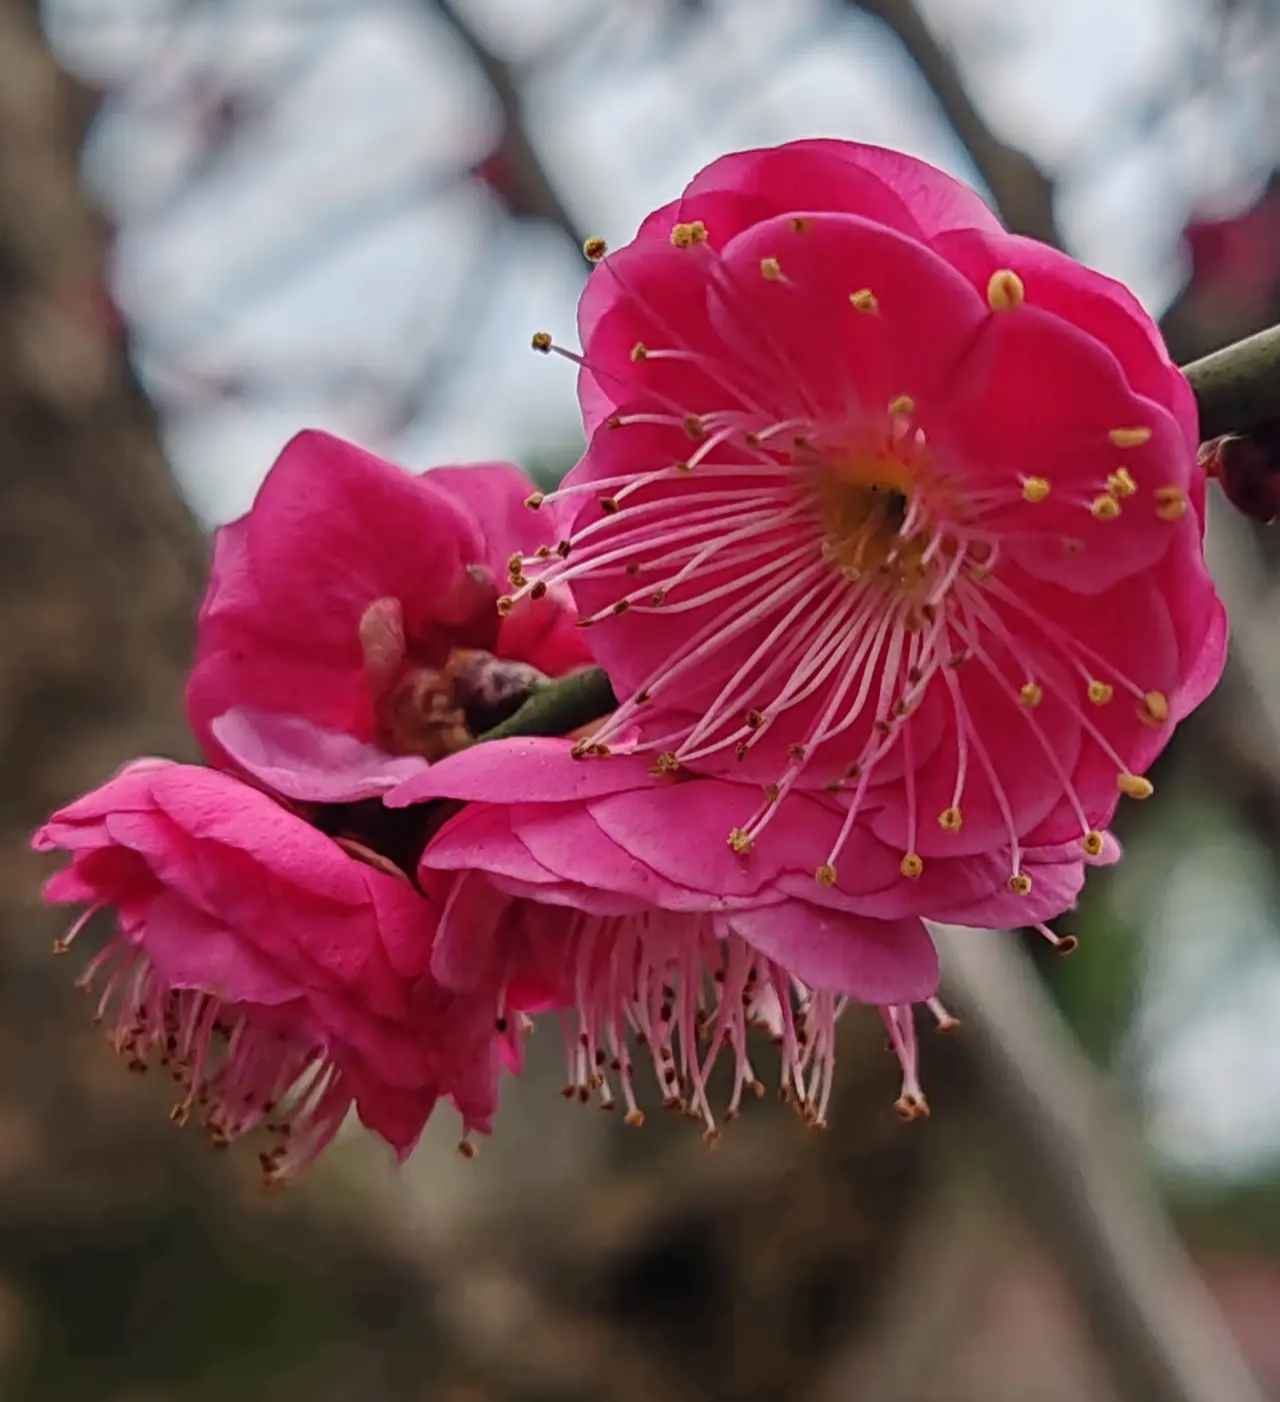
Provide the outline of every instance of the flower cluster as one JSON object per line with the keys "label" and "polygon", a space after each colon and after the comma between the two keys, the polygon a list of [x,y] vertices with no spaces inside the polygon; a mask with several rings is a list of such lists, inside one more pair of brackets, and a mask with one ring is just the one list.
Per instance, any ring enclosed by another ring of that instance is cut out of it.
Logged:
{"label": "flower cluster", "polygon": [[[1222,673],[1226,622],[1203,562],[1204,491],[1193,397],[1149,320],[1125,289],[1044,246],[1006,234],[976,194],[905,155],[848,143],[813,140],[718,160],[614,254],[592,240],[578,354],[537,335],[534,347],[577,360],[587,451],[557,491],[543,494],[509,464],[440,468],[415,476],[328,435],[304,432],[283,450],[247,516],[219,531],[187,704],[208,768],[144,759],[51,818],[35,845],[71,854],[48,899],[116,909],[118,933],[86,968],[117,1048],[131,1065],[168,1064],[186,1088],[175,1117],[199,1113],[219,1143],[263,1124],[278,1140],[261,1158],[271,1180],[285,1179],[324,1147],[350,1110],[405,1155],[441,1097],[461,1113],[464,1151],[492,1127],[502,1070],[517,1071],[531,1019],[555,1011],[565,1027],[569,1094],[644,1119],[637,1066],[648,1062],[662,1101],[700,1121],[709,1139],[769,1074],[811,1124],[829,1112],[838,1017],[850,1002],[878,1007],[902,1069],[901,1114],[921,1115],[915,1005],[948,1026],[928,922],[1040,928],[1074,905],[1088,866],[1119,858],[1108,829],[1120,799],[1149,797],[1148,767]],[[570,736],[484,738],[557,678],[592,665],[605,669],[617,708]],[[733,1066],[727,1104],[716,1105],[708,1079],[721,1057]]]}

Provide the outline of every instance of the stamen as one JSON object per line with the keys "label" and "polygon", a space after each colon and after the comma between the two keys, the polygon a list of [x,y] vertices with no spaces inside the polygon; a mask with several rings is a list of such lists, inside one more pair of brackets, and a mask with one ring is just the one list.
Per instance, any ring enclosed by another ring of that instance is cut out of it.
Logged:
{"label": "stamen", "polygon": [[1123,449],[1138,447],[1147,443],[1152,436],[1152,428],[1144,426],[1124,428],[1117,428],[1110,430],[1109,435],[1110,442],[1116,447]]}
{"label": "stamen", "polygon": [[1017,273],[1009,269],[999,269],[991,275],[987,288],[987,299],[992,310],[996,312],[1006,312],[1021,306],[1025,297],[1025,288],[1022,280]]}
{"label": "stamen", "polygon": [[877,313],[879,307],[878,300],[870,288],[861,288],[850,294],[850,301],[854,308],[860,312],[873,315]]}
{"label": "stamen", "polygon": [[1136,800],[1143,800],[1150,797],[1154,792],[1154,785],[1144,777],[1125,772],[1117,774],[1117,788],[1125,795]]}

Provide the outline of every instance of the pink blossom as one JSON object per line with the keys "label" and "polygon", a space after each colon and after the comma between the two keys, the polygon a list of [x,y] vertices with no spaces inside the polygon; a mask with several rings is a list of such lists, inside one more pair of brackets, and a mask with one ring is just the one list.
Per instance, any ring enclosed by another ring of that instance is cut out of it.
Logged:
{"label": "pink blossom", "polygon": [[755,782],[759,800],[722,834],[743,852],[763,835],[792,848],[775,817],[798,811],[799,794],[830,791],[846,809],[845,824],[811,838],[809,872],[856,886],[859,823],[899,854],[906,872],[941,859],[1003,852],[1012,889],[1027,887],[1029,848],[1067,843],[1097,851],[1121,795],[1149,795],[1144,772],[1222,673],[1226,619],[1203,562],[1204,495],[1193,398],[1149,319],[1126,289],[1043,245],[1007,234],[974,192],[941,172],[901,154],[839,141],[807,141],[719,159],[593,273],[580,306],[580,392],[590,446],[560,491],[546,498],[564,540],[513,569],[512,604],[544,588],[568,585],[622,706],[579,753],[645,753],[660,773],[679,769]]}
{"label": "pink blossom", "polygon": [[71,863],[47,882],[46,899],[89,907],[60,946],[63,951],[94,912],[115,906],[119,932],[89,964],[80,983],[102,982],[98,1016],[110,1016],[111,1042],[135,1070],[154,1060],[170,1067],[186,1089],[173,1118],[202,1113],[213,1142],[223,1144],[270,1120],[280,1143],[261,1158],[269,1181],[283,1181],[327,1146],[353,1104],[363,1123],[407,1156],[440,1095],[452,1097],[468,1131],[490,1131],[501,1065],[514,1065],[518,1046],[495,1030],[494,995],[474,990],[465,998],[443,988],[428,971],[437,914],[404,874],[355,843],[331,839],[260,792],[224,773],[160,760],[141,760],[53,816],[34,838],[36,850],[70,852]]}
{"label": "pink blossom", "polygon": [[290,798],[335,801],[368,797],[471,739],[472,731],[503,717],[539,679],[562,674],[590,659],[560,594],[527,602],[502,619],[495,608],[511,555],[535,551],[548,537],[549,524],[523,507],[534,486],[517,468],[503,462],[434,470],[415,476],[337,437],[309,430],[291,440],[267,476],[251,511],[216,535],[211,582],[200,613],[197,658],[188,688],[188,711],[198,737],[213,761],[253,774]]}
{"label": "pink blossom", "polygon": [[[1033,884],[1024,895],[1009,891],[1007,852],[933,860],[905,881],[899,852],[859,824],[848,838],[848,876],[839,886],[813,881],[809,850],[834,839],[844,815],[827,796],[797,793],[774,841],[738,854],[719,835],[742,825],[757,802],[752,785],[678,773],[655,782],[643,758],[623,755],[605,766],[576,764],[568,741],[530,738],[494,742],[447,758],[385,797],[392,807],[444,798],[466,803],[433,837],[422,857],[421,878],[444,910],[431,967],[442,983],[464,992],[478,983],[503,985],[528,1008],[540,1002],[576,1007],[577,1027],[569,1042],[571,1088],[582,1096],[597,1088],[609,1104],[614,1094],[602,1067],[613,1066],[629,1115],[637,1114],[626,1028],[640,1035],[667,1100],[679,1100],[715,1131],[706,1085],[711,1066],[723,1050],[736,1064],[729,1114],[758,1079],[747,1046],[747,1026],[760,1021],[781,1041],[783,1090],[813,1119],[825,1119],[834,1062],[834,1022],[848,1000],[880,1006],[903,1067],[903,1112],[922,1110],[911,1005],[925,1000],[949,1023],[936,998],[938,959],[922,917],[984,926],[1046,921],[1073,905],[1085,873],[1079,844],[1025,851],[1021,861]],[[1094,860],[1113,861],[1119,850],[1109,838]]]}

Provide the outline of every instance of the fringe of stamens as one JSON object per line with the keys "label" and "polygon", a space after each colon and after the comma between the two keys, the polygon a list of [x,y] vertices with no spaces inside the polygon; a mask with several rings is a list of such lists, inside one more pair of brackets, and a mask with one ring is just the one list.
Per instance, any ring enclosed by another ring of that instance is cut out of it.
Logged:
{"label": "fringe of stamens", "polygon": [[282,1186],[313,1161],[336,1135],[353,1101],[343,1075],[321,1044],[276,1027],[245,1005],[227,1004],[204,992],[169,987],[138,943],[121,933],[92,960],[76,984],[86,990],[102,973],[107,975],[94,1018],[107,1023],[108,1041],[132,1072],[143,1073],[155,1064],[167,1070],[184,1092],[169,1116],[179,1126],[197,1115],[212,1146],[220,1148],[262,1126],[276,1142],[258,1155],[266,1184]]}

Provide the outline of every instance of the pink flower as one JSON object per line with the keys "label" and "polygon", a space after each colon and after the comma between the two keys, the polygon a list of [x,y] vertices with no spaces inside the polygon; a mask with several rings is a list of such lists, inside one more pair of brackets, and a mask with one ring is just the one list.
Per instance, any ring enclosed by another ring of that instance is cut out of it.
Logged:
{"label": "pink flower", "polygon": [[1013,889],[1026,886],[1028,848],[1075,842],[1094,852],[1122,794],[1147,797],[1145,770],[1222,673],[1226,620],[1202,560],[1204,497],[1194,399],[1147,316],[1126,289],[1040,244],[1006,234],[974,193],[944,173],[900,154],[839,141],[809,141],[719,159],[593,273],[581,303],[581,397],[590,446],[561,491],[546,498],[564,532],[557,550],[515,568],[512,600],[568,584],[622,706],[580,753],[647,753],[660,773],[680,769],[753,781],[761,797],[727,835],[744,851],[763,834],[792,847],[772,823],[804,794],[828,789],[846,808],[846,823],[810,851],[821,880],[861,881],[850,855],[860,821],[903,857],[904,866],[1002,850]]}
{"label": "pink flower", "polygon": [[[677,776],[654,782],[643,758],[622,756],[605,766],[575,764],[568,741],[530,738],[495,742],[449,757],[385,797],[392,807],[444,798],[467,805],[432,838],[422,858],[421,879],[444,910],[431,967],[441,983],[463,992],[480,983],[506,985],[527,1009],[540,1002],[577,1007],[577,1034],[569,1042],[571,1088],[613,1098],[604,1067],[614,1067],[629,1114],[636,1114],[627,1028],[646,1046],[665,1097],[683,1102],[715,1131],[706,1080],[721,1050],[736,1063],[730,1115],[757,1077],[747,1046],[747,1025],[762,1021],[782,1042],[782,1088],[815,1120],[825,1118],[833,1064],[835,1020],[848,999],[880,1006],[904,1069],[903,1111],[922,1109],[911,1004],[928,1000],[942,1022],[949,1021],[936,1000],[937,956],[921,916],[963,924],[997,925],[1048,920],[1073,905],[1085,872],[1078,844],[1022,854],[1033,885],[1024,895],[1008,890],[1008,853],[940,859],[904,880],[900,854],[860,824],[848,838],[848,875],[839,887],[813,881],[808,851],[835,838],[844,816],[826,796],[798,793],[774,841],[739,855],[719,840],[723,830],[739,828],[757,802],[754,787],[717,778]],[[1119,850],[1109,840],[1096,859],[1114,860]]]}
{"label": "pink flower", "polygon": [[310,1162],[330,1141],[353,1104],[363,1123],[407,1156],[440,1095],[455,1100],[468,1132],[490,1130],[500,1067],[515,1064],[516,1043],[495,1031],[494,995],[478,990],[463,998],[441,987],[428,972],[437,914],[401,871],[351,843],[335,841],[229,774],[158,760],[141,760],[53,816],[33,840],[37,851],[69,851],[72,863],[48,881],[46,899],[89,906],[60,947],[65,949],[91,915],[106,905],[117,909],[118,934],[90,963],[80,982],[104,980],[98,1015],[112,1011],[112,1043],[136,1070],[155,1060],[172,1068],[187,1092],[173,1113],[178,1123],[199,1110],[215,1143],[225,1143],[269,1120],[281,1142],[261,1158],[269,1181],[282,1181]]}
{"label": "pink flower", "polygon": [[190,722],[213,761],[254,773],[290,798],[336,801],[369,797],[460,745],[510,711],[537,681],[578,667],[590,658],[560,598],[539,598],[499,619],[497,578],[504,577],[512,554],[531,553],[547,539],[548,525],[523,507],[533,486],[515,466],[499,463],[438,469],[416,476],[337,438],[310,430],[291,440],[264,481],[251,512],[217,532],[210,586],[200,612],[197,659],[187,692]]}

